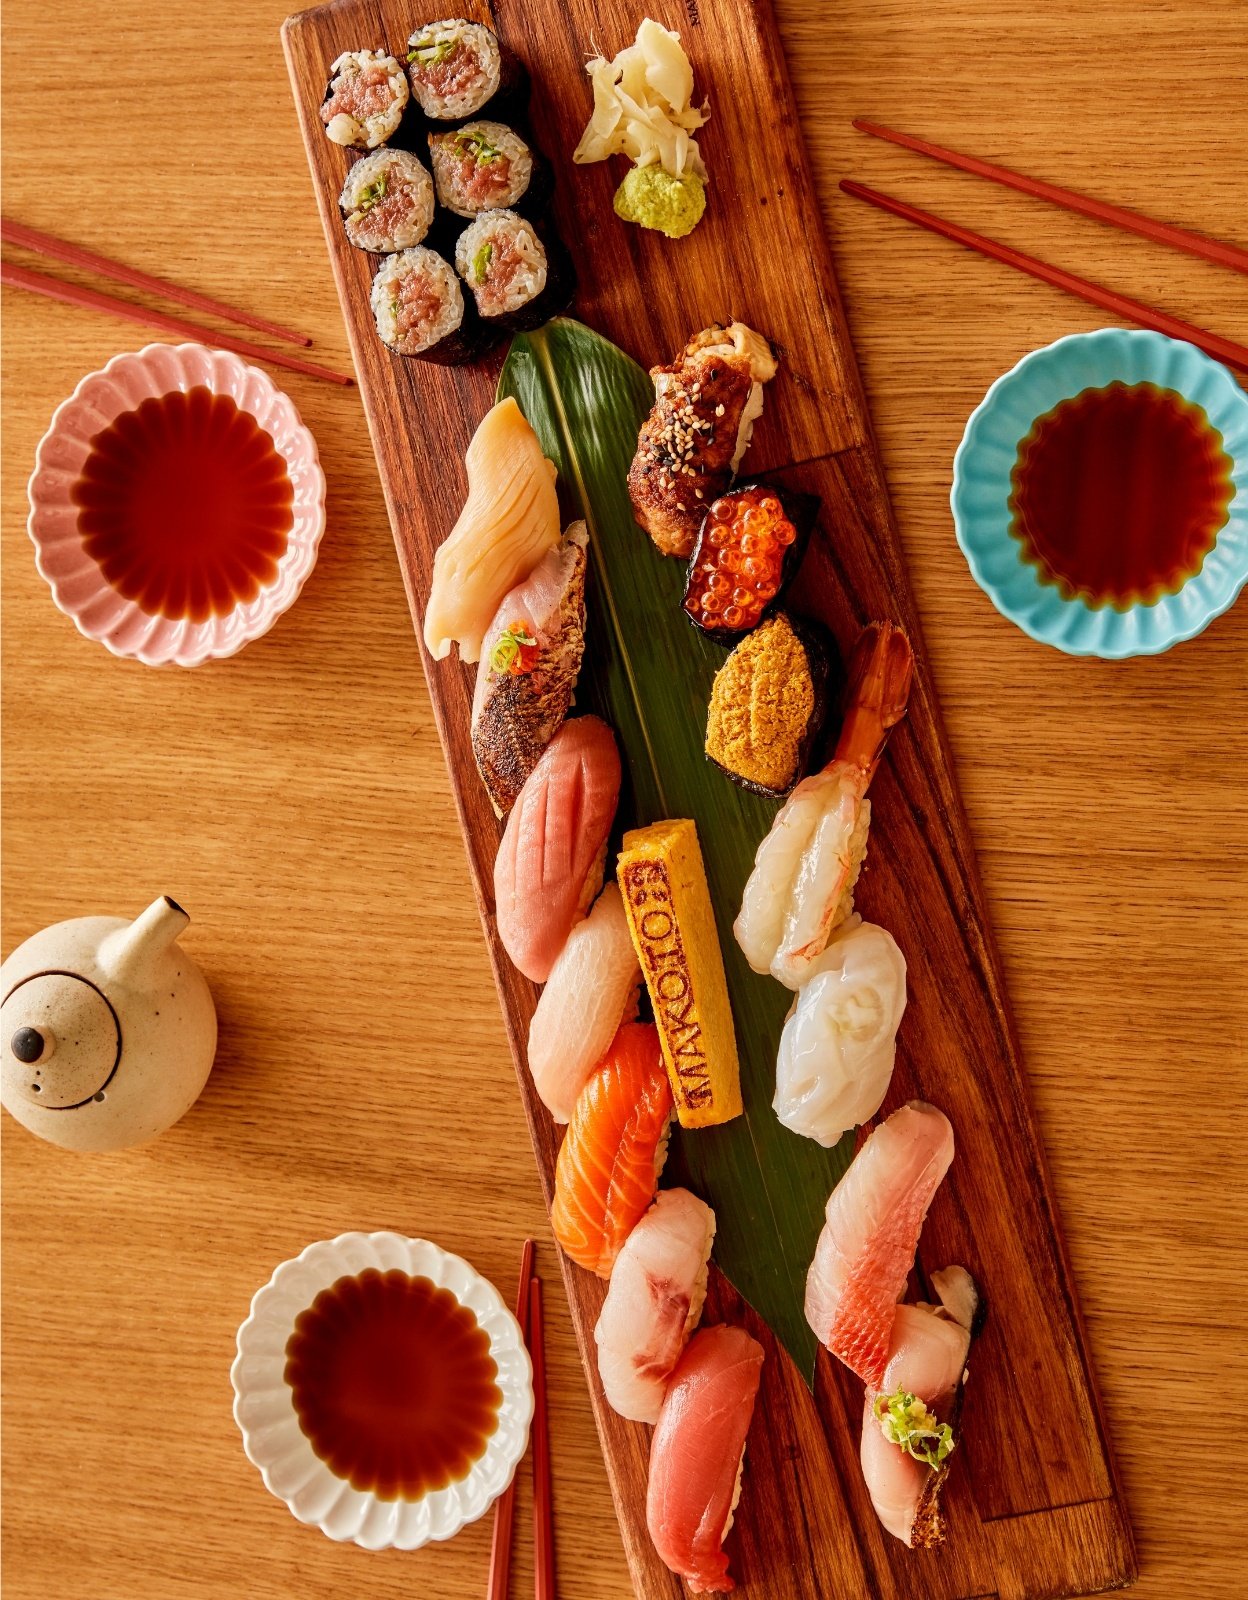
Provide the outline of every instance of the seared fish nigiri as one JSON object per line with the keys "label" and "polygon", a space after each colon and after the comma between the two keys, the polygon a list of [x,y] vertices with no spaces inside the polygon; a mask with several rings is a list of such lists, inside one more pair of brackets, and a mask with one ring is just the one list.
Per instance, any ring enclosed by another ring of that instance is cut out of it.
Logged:
{"label": "seared fish nigiri", "polygon": [[932,1276],[942,1304],[897,1306],[885,1370],[877,1392],[867,1392],[859,1454],[866,1485],[883,1527],[908,1546],[927,1547],[944,1541],[944,1524],[938,1497],[957,1440],[956,1429],[978,1298],[973,1280],[962,1267],[950,1267]]}
{"label": "seared fish nigiri", "polygon": [[700,1317],[705,1297],[709,1257],[715,1230],[714,1211],[686,1189],[662,1190],[628,1237],[612,1268],[609,1287],[595,1331],[599,1371],[607,1401],[622,1417],[652,1423],[658,1420],[670,1375]]}
{"label": "seared fish nigiri", "polygon": [[469,494],[456,525],[437,550],[423,630],[426,647],[436,660],[446,657],[454,640],[465,663],[478,661],[483,636],[503,597],[560,542],[555,465],[544,457],[537,436],[511,396],[494,406],[481,421],[465,454]]}
{"label": "seared fish nigiri", "polygon": [[508,819],[495,863],[494,878],[497,932],[515,966],[535,982],[545,982],[575,923],[585,915],[602,885],[606,843],[615,812],[621,778],[620,758],[612,731],[598,717],[584,716],[565,722],[543,753],[523,787]]}
{"label": "seared fish nigiri", "polygon": [[567,1123],[583,1087],[623,1021],[635,1019],[641,974],[617,884],[608,883],[585,919],[574,925],[550,972],[530,1023],[527,1060],[538,1094],[556,1122]]}
{"label": "seared fish nigiri", "polygon": [[550,552],[504,597],[487,629],[475,687],[470,733],[476,763],[498,815],[507,813],[542,752],[567,715],[584,648],[586,552],[589,538],[583,520],[570,525],[560,545]]}
{"label": "seared fish nigiri", "polygon": [[753,426],[763,409],[762,385],[774,376],[778,365],[766,340],[744,324],[736,321],[727,327],[712,326],[695,335],[672,364],[651,369],[657,400],[641,431],[627,481],[636,519],[662,553],[688,558],[709,505],[725,491],[747,448]]}
{"label": "seared fish nigiri", "polygon": [[647,1526],[659,1557],[696,1592],[728,1593],[735,1587],[723,1548],[741,1490],[745,1447],[765,1357],[762,1346],[742,1329],[719,1324],[695,1333],[675,1370],[652,1438],[647,1496]]}
{"label": "seared fish nigiri", "polygon": [[823,1228],[807,1278],[805,1314],[815,1335],[868,1385],[878,1387],[883,1377],[894,1316],[914,1260],[921,1229],[933,1197],[955,1154],[953,1129],[943,1113],[927,1103],[915,1101],[902,1106],[872,1131],[828,1200]]}
{"label": "seared fish nigiri", "polygon": [[666,1155],[673,1104],[656,1030],[652,1024],[624,1023],[578,1099],[557,1159],[551,1222],[556,1239],[571,1259],[600,1277],[609,1277],[622,1246],[652,1202]]}
{"label": "seared fish nigiri", "polygon": [[891,729],[905,713],[914,662],[905,632],[891,623],[874,623],[860,637],[850,665],[847,712],[833,760],[822,771],[801,781],[778,813],[759,847],[733,931],[753,970],[770,973],[789,988],[798,989],[815,958],[824,950],[832,930],[853,912],[853,891],[866,855],[871,806],[865,795]]}

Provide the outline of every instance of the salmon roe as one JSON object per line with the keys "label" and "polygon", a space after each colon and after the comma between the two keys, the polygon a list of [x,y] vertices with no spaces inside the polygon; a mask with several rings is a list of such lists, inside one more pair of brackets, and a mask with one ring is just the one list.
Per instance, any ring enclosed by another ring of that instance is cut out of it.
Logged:
{"label": "salmon roe", "polygon": [[780,588],[785,556],[797,537],[797,529],[787,516],[777,495],[762,486],[724,495],[711,505],[696,553],[684,605],[691,616],[703,629],[747,630],[754,627]]}

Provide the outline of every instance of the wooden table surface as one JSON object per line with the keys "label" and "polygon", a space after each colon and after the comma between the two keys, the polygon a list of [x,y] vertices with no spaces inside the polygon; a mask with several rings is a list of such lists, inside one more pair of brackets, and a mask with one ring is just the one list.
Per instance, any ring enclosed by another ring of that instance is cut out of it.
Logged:
{"label": "wooden table surface", "polygon": [[[551,1288],[552,1413],[560,1590],[578,1600],[621,1600],[630,1590],[357,393],[295,377],[284,383],[319,440],[329,483],[329,524],[318,567],[296,609],[238,659],[185,674],[115,661],[52,608],[24,531],[24,479],[52,409],[84,373],[143,341],[132,326],[5,291],[3,456],[4,951],[46,923],[84,912],[134,913],[166,891],[193,913],[186,944],[210,977],[222,1021],[218,1064],[197,1108],[149,1149],[81,1159],[40,1144],[4,1117],[4,1537],[9,1600],[329,1600],[342,1594],[472,1600],[484,1592],[489,1524],[417,1556],[341,1549],[294,1523],[245,1459],[229,1410],[233,1334],[257,1285],[309,1240],[352,1227],[421,1232],[468,1256],[510,1294],[521,1239],[534,1234]],[[848,118],[866,114],[1216,234],[1248,219],[1248,134],[1243,117],[1248,11],[1239,0],[1056,0],[1044,7],[985,8],[968,0],[782,0],[781,24],[1012,993],[1140,1549],[1142,1597],[1239,1596],[1243,1563],[1232,1530],[1248,1509],[1233,1452],[1244,1345],[1245,1198],[1239,1135],[1248,1047],[1244,982],[1248,605],[1168,656],[1118,665],[1061,658],[1005,624],[970,580],[946,508],[951,458],[966,417],[990,381],[1028,349],[1102,320],[1090,309],[859,206],[834,189],[850,173],[1215,329],[1248,337],[1244,280],[945,171],[852,133]],[[49,35],[46,6],[11,0],[6,11],[5,213],[308,329],[326,361],[345,366],[345,341],[281,61],[278,4],[217,0],[207,8],[69,0]],[[532,1587],[525,1536],[519,1540],[514,1594]],[[36,141],[55,93],[69,124]]]}

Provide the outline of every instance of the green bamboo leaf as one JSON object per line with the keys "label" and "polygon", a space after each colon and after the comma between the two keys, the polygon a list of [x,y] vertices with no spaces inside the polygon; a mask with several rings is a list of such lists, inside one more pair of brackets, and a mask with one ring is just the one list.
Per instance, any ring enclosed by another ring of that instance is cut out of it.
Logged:
{"label": "green bamboo leaf", "polygon": [[618,348],[576,321],[558,318],[537,332],[515,338],[500,378],[499,397],[514,396],[556,466],[569,513],[585,519],[592,538],[586,657],[577,686],[577,709],[599,713],[617,731],[627,776],[621,807],[622,826],[642,825],[668,817],[693,817],[697,824],[723,951],[739,1046],[745,1114],[722,1127],[676,1134],[665,1181],[685,1183],[712,1205],[718,1218],[714,1258],[726,1276],[770,1326],[810,1383],[817,1345],[802,1312],[805,1281],[828,1195],[853,1155],[852,1134],[829,1151],[782,1128],[771,1109],[777,1043],[791,995],[774,981],[751,972],[730,931],[758,843],[770,826],[777,805],[735,787],[702,755],[711,682],[726,654],[695,630],[681,610],[685,564],[660,555],[633,519],[625,481],[641,424],[653,401],[653,387],[646,373]]}

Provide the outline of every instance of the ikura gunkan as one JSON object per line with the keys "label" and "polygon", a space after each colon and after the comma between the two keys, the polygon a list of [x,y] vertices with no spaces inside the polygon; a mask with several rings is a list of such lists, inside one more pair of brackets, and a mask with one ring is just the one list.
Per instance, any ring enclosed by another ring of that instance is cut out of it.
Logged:
{"label": "ikura gunkan", "polygon": [[357,248],[381,254],[397,252],[420,244],[431,227],[435,208],[433,180],[425,167],[414,154],[400,149],[381,149],[359,160],[351,168],[339,199],[347,238]]}
{"label": "ikura gunkan", "polygon": [[470,219],[489,209],[514,207],[529,191],[535,171],[535,156],[530,146],[511,128],[499,122],[477,120],[450,131],[431,133],[427,139],[439,203],[456,215]]}
{"label": "ikura gunkan", "polygon": [[460,236],[455,249],[455,267],[472,293],[479,316],[498,330],[517,331],[538,327],[568,305],[576,288],[570,265],[555,239],[549,249],[530,222],[509,210],[492,210],[477,219]]}
{"label": "ikura gunkan", "polygon": [[524,69],[500,44],[495,34],[488,27],[462,19],[447,19],[421,26],[410,36],[406,65],[413,95],[426,117],[436,121],[458,121],[478,115],[497,95],[519,93],[524,83]]}
{"label": "ikura gunkan", "polygon": [[345,147],[371,151],[386,142],[398,129],[409,100],[408,84],[402,66],[395,58],[381,51],[360,50],[342,53],[332,64],[330,79],[320,113],[328,139]]}
{"label": "ikura gunkan", "polygon": [[683,608],[698,628],[718,642],[731,644],[755,627],[777,604],[801,560],[817,510],[818,500],[762,484],[750,484],[717,498],[709,508],[690,561]]}

